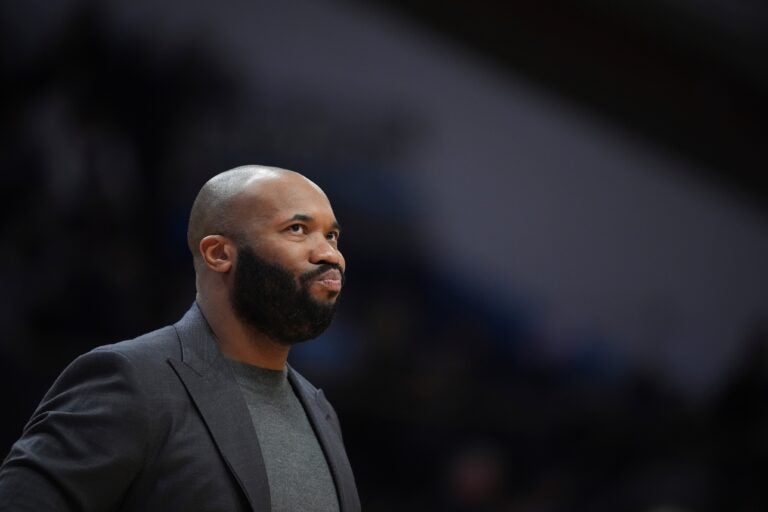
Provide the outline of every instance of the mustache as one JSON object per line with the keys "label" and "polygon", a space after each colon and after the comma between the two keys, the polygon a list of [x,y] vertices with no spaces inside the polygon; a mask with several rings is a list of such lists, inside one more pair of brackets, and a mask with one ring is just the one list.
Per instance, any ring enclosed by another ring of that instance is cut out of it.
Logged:
{"label": "mustache", "polygon": [[337,264],[322,264],[315,269],[314,269],[303,274],[299,277],[299,280],[302,285],[306,285],[310,281],[330,270],[336,270],[340,272],[341,278],[341,282],[343,286],[345,282],[345,273],[341,266]]}

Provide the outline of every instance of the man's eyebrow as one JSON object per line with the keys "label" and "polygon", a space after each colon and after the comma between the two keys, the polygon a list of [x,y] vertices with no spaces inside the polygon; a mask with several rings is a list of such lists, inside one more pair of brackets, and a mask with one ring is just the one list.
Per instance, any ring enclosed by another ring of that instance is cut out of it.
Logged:
{"label": "man's eyebrow", "polygon": [[[289,220],[294,221],[312,222],[315,220],[312,216],[305,214],[296,214]],[[335,218],[332,224],[333,230],[342,231],[341,227],[338,221]]]}

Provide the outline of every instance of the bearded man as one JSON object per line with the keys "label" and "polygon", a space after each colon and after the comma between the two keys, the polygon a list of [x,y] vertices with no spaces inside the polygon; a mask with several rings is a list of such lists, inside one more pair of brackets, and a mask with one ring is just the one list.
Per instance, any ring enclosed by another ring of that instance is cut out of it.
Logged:
{"label": "bearded man", "polygon": [[192,207],[187,235],[196,273],[197,300],[179,322],[129,341],[100,347],[76,359],[55,381],[0,468],[0,511],[295,511],[360,511],[360,505],[353,474],[345,451],[337,415],[322,393],[286,363],[291,345],[317,336],[330,324],[344,279],[345,262],[338,246],[340,229],[327,197],[319,187],[298,173],[270,167],[244,166],[216,175],[203,186]]}

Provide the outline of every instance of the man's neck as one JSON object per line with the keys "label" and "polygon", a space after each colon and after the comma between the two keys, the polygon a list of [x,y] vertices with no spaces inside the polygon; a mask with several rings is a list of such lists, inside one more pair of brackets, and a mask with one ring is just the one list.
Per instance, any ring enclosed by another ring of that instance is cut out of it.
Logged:
{"label": "man's neck", "polygon": [[221,301],[210,300],[198,294],[196,301],[215,335],[221,351],[226,357],[256,366],[274,370],[283,370],[286,366],[290,347],[275,341],[244,323],[236,316],[228,304],[222,304]]}

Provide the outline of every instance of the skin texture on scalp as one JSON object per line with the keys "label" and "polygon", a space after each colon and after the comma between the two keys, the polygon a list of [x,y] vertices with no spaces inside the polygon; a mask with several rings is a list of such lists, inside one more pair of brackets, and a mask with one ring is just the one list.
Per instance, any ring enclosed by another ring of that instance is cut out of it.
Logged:
{"label": "skin texture on scalp", "polygon": [[238,223],[238,216],[239,210],[236,203],[236,197],[254,180],[274,178],[293,171],[273,167],[249,165],[235,168],[217,175],[212,178],[202,187],[193,204],[190,214],[187,236],[187,242],[189,249],[196,261],[201,257],[198,248],[201,240],[204,236],[212,234],[220,234],[231,237],[240,237],[240,227]]}

